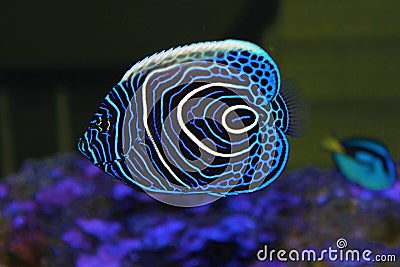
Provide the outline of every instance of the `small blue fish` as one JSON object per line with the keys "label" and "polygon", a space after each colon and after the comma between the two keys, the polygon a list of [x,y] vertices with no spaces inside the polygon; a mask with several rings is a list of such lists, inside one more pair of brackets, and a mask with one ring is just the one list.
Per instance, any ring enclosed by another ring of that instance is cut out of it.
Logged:
{"label": "small blue fish", "polygon": [[104,99],[78,144],[80,152],[107,173],[133,187],[138,187],[148,192],[175,194],[188,194],[203,193],[220,196],[255,191],[265,187],[275,180],[282,172],[288,159],[289,145],[286,135],[297,136],[302,130],[302,102],[295,93],[289,89],[281,89],[281,79],[277,65],[263,49],[252,43],[236,40],[227,40],[192,44],[163,51],[146,58],[134,65],[113,88]]}
{"label": "small blue fish", "polygon": [[350,181],[358,184],[368,189],[375,190],[382,190],[391,187],[397,178],[395,164],[386,147],[378,141],[364,138],[353,138],[340,141],[333,138],[330,138],[325,141],[325,145],[329,150],[333,152],[333,159],[340,172]]}

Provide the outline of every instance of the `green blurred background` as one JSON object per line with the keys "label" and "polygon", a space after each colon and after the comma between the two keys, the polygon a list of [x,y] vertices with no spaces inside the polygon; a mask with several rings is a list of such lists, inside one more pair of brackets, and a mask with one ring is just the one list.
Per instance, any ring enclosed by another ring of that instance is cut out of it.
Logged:
{"label": "green blurred background", "polygon": [[400,68],[400,2],[395,0],[345,0],[325,1],[309,0],[233,1],[225,0],[129,1],[63,2],[46,0],[39,2],[5,2],[0,11],[1,38],[0,47],[0,158],[2,175],[15,171],[24,159],[37,159],[60,152],[75,151],[77,139],[85,129],[89,120],[106,94],[132,64],[146,56],[160,50],[197,41],[238,38],[256,42],[268,51],[277,62],[283,79],[288,78],[296,81],[310,105],[310,120],[305,136],[300,139],[292,139],[289,169],[310,165],[322,168],[332,167],[330,155],[321,148],[321,140],[330,133],[338,137],[363,136],[376,138],[385,143],[395,158],[400,158],[400,129],[398,115],[400,111],[400,93],[397,80]]}

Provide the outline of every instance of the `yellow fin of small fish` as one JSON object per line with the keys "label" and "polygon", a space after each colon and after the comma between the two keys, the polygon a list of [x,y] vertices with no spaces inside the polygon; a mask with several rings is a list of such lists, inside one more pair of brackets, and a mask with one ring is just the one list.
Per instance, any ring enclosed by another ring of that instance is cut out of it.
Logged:
{"label": "yellow fin of small fish", "polygon": [[345,151],[343,147],[339,141],[339,140],[333,137],[329,136],[324,139],[322,143],[323,147],[329,151],[333,152],[344,153],[345,153]]}

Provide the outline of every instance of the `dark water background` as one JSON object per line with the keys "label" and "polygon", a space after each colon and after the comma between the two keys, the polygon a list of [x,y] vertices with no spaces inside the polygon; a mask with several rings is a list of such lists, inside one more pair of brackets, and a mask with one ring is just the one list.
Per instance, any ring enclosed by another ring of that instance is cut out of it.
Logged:
{"label": "dark water background", "polygon": [[339,137],[362,136],[377,138],[386,144],[394,157],[400,157],[400,129],[398,115],[400,111],[400,93],[398,80],[400,67],[400,1],[391,0],[283,1],[231,1],[225,0],[181,1],[129,1],[113,2],[109,1],[83,2],[76,1],[56,2],[47,0],[39,2],[8,2],[3,4],[0,13],[0,150],[0,173],[5,174],[15,171],[24,159],[38,159],[60,152],[75,151],[77,139],[84,130],[89,120],[106,94],[133,63],[152,53],[178,45],[199,41],[235,38],[253,41],[266,49],[277,62],[283,79],[288,78],[296,81],[311,107],[310,121],[305,137],[291,141],[292,147],[288,169],[292,169],[307,165],[319,167],[332,167],[329,154],[321,148],[321,140],[330,133]]}

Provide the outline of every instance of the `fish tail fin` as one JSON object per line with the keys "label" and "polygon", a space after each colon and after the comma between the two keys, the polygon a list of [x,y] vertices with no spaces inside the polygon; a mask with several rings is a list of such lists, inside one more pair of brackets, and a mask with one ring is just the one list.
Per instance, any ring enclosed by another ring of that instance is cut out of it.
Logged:
{"label": "fish tail fin", "polygon": [[331,152],[345,153],[344,147],[342,145],[337,138],[334,137],[330,135],[330,136],[325,137],[322,142],[322,146],[326,149]]}
{"label": "fish tail fin", "polygon": [[306,100],[302,96],[300,91],[296,85],[293,80],[286,80],[282,82],[279,95],[281,95],[282,99],[286,106],[287,112],[287,118],[288,122],[286,128],[284,132],[291,137],[297,138],[303,136],[309,119],[309,106]]}

